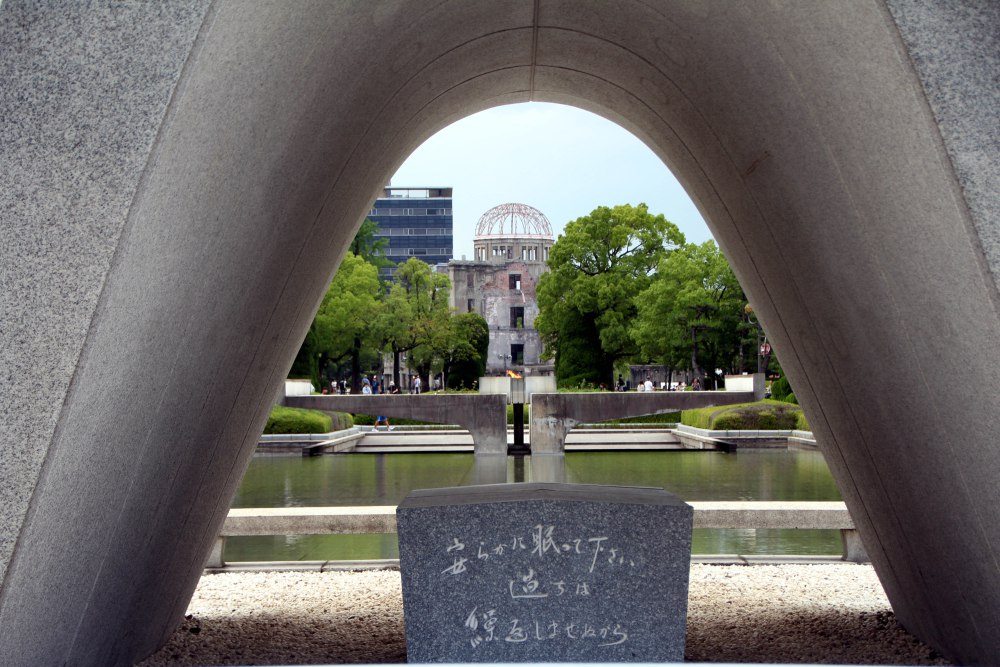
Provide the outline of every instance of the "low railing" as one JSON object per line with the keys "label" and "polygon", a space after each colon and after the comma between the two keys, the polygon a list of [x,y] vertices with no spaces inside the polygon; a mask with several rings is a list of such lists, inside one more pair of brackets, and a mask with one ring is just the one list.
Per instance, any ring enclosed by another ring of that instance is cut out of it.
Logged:
{"label": "low railing", "polygon": [[[223,551],[226,537],[274,535],[369,534],[396,532],[395,506],[355,506],[341,507],[242,508],[230,510],[206,567],[211,568],[224,568]],[[846,507],[843,502],[791,501],[762,501],[754,502],[732,501],[697,501],[689,503],[694,509],[693,528],[724,529],[828,529],[841,531],[844,561],[867,562],[868,558]]]}

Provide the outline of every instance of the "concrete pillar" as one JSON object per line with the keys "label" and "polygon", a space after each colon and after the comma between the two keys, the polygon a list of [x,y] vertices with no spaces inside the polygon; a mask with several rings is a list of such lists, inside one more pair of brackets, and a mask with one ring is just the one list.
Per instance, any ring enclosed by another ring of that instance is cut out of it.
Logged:
{"label": "concrete pillar", "polygon": [[557,0],[503,0],[489,3],[211,3],[193,0],[98,8],[6,1],[0,4],[0,212],[0,376],[7,380],[0,399],[0,662],[7,664],[128,664],[154,650],[180,619],[283,378],[342,254],[379,187],[418,143],[450,122],[489,106],[533,99],[578,105],[620,123],[647,143],[677,174],[702,211],[745,288],[796,390],[894,608],[904,625],[957,661],[985,663],[1000,653],[999,486],[1000,404],[993,375],[1000,364],[1000,187],[997,2],[898,0],[839,3],[610,3]]}

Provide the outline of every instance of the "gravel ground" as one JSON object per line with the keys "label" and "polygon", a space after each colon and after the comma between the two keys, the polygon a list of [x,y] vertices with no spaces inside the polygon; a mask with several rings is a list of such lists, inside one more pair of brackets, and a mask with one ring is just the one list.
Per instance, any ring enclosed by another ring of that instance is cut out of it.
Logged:
{"label": "gravel ground", "polygon": [[[732,566],[692,565],[686,655],[688,661],[874,664],[948,664],[898,625],[871,566],[850,564]],[[162,649],[139,665],[204,665],[404,662],[405,654],[400,579],[397,571],[312,573],[230,573],[203,576],[191,602],[186,620]]]}

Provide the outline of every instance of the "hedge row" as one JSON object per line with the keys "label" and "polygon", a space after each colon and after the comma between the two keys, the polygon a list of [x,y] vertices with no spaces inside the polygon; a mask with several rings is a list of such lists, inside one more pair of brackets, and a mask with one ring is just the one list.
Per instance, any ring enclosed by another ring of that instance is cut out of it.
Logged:
{"label": "hedge row", "polygon": [[[393,417],[388,417],[390,425],[397,426],[424,425],[430,425],[437,423],[431,422],[419,420]],[[370,426],[374,425],[375,419],[375,415],[353,414],[353,424],[361,426]]]}
{"label": "hedge row", "polygon": [[711,430],[810,430],[800,407],[796,405],[778,400],[767,399],[759,402],[724,406],[719,406],[681,411],[681,423],[689,426]]}
{"label": "hedge row", "polygon": [[279,406],[275,406],[272,410],[264,429],[264,434],[308,434],[327,433],[352,427],[353,423],[350,414],[340,413],[326,413],[321,411]]}

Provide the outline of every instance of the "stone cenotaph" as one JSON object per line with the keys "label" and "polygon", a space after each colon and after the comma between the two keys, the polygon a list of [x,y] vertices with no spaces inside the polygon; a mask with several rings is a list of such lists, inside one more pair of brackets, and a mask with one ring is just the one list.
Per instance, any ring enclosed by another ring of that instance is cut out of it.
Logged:
{"label": "stone cenotaph", "polygon": [[692,507],[662,489],[549,483],[487,485],[414,491],[398,506],[397,517],[408,661],[413,662],[667,662],[683,661],[691,545]]}

